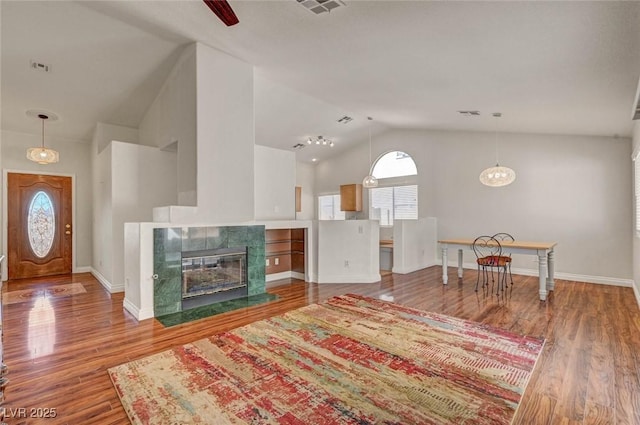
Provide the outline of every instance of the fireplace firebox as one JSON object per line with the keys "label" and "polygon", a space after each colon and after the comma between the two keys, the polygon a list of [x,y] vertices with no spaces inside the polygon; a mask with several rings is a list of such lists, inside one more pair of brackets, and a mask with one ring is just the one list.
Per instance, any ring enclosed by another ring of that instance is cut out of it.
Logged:
{"label": "fireplace firebox", "polygon": [[213,250],[192,251],[182,252],[182,302],[183,308],[192,308],[198,306],[247,296],[248,291],[247,282],[247,247],[236,247]]}

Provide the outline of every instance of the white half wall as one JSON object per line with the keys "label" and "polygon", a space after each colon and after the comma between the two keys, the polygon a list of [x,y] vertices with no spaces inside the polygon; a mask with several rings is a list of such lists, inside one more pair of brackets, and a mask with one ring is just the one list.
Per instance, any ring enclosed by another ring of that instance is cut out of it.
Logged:
{"label": "white half wall", "polygon": [[394,220],[393,233],[393,272],[404,274],[432,266],[436,264],[437,242],[437,220],[433,217],[429,217],[416,220]]}
{"label": "white half wall", "polygon": [[379,228],[378,221],[368,220],[348,220],[344,221],[318,221],[318,239],[317,283],[370,283],[380,281],[381,277],[379,271]]}

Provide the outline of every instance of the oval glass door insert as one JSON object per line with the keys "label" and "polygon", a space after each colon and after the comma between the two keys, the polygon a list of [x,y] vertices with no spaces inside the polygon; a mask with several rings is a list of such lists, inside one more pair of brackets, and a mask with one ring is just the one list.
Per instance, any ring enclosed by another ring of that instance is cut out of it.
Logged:
{"label": "oval glass door insert", "polygon": [[49,196],[43,191],[39,191],[33,197],[30,203],[28,211],[28,219],[27,223],[29,243],[35,255],[40,258],[44,258],[48,254],[52,247],[55,234],[55,217],[53,204]]}

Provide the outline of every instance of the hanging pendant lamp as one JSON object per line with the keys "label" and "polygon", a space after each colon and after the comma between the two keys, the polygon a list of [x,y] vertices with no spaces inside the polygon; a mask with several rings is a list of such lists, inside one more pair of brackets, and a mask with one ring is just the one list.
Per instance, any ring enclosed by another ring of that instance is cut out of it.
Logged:
{"label": "hanging pendant lamp", "polygon": [[[498,158],[497,135],[497,123],[496,126],[495,144],[496,156],[496,165],[483,170],[479,177],[480,182],[486,186],[497,187],[505,186],[510,184],[516,179],[516,174],[514,170],[508,167],[500,166]],[[494,113],[493,116],[497,118],[501,117],[502,113]]]}
{"label": "hanging pendant lamp", "polygon": [[48,115],[40,113],[36,116],[41,119],[42,123],[42,143],[41,147],[33,147],[27,149],[26,157],[30,160],[36,162],[40,164],[44,164],[57,163],[59,160],[59,153],[52,149],[46,148],[44,144],[44,124],[45,120],[50,119]]}
{"label": "hanging pendant lamp", "polygon": [[371,162],[372,143],[371,130],[371,124],[372,118],[368,116],[369,124],[369,159],[370,173],[363,180],[363,188],[374,188],[378,187],[378,181],[376,177],[372,175],[373,164]]}

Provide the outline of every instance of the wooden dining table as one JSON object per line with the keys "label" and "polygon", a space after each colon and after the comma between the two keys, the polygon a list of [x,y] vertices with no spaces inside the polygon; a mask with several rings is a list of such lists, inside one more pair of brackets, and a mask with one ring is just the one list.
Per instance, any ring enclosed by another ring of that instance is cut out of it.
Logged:
{"label": "wooden dining table", "polygon": [[[555,286],[554,277],[554,249],[558,242],[545,242],[523,241],[515,240],[517,241],[501,241],[502,254],[515,254],[538,255],[539,296],[541,301],[545,301],[549,291],[553,291]],[[438,241],[442,252],[442,272],[443,284],[448,284],[447,263],[448,265],[448,248],[458,249],[458,277],[463,278],[463,250],[473,250],[473,243],[475,239],[443,239]]]}

